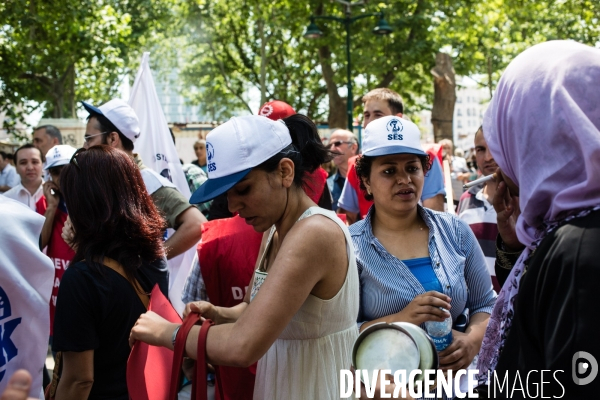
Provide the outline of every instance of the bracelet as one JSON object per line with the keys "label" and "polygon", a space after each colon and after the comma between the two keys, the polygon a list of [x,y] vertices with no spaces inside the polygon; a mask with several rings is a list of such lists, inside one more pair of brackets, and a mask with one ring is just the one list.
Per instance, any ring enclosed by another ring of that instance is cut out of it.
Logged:
{"label": "bracelet", "polygon": [[175,347],[176,337],[178,332],[181,327],[181,325],[180,325],[178,326],[177,326],[172,335],[172,337],[171,339],[173,347]]}

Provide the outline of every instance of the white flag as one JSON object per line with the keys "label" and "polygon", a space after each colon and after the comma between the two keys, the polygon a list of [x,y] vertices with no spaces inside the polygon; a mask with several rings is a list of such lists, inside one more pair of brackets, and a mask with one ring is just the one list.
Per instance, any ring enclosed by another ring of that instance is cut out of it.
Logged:
{"label": "white flag", "polygon": [[[143,54],[142,61],[134,82],[129,101],[129,105],[134,109],[139,119],[140,136],[136,141],[134,147],[146,166],[173,183],[183,196],[189,199],[191,195],[176,149],[169,131],[168,125],[158,98],[149,64],[149,52]],[[169,283],[169,297],[174,308],[181,314],[184,308],[181,298],[184,283],[191,268],[196,249],[194,246],[184,253],[168,261],[170,278]],[[156,190],[155,185],[149,185],[148,175],[143,175],[146,185],[150,195]],[[157,180],[150,178],[155,184]],[[174,232],[170,229],[169,236]]]}
{"label": "white flag", "polygon": [[0,231],[0,302],[0,394],[4,391],[11,376],[17,369],[26,369],[31,374],[33,379],[30,396],[38,398],[42,392],[42,372],[48,350],[48,341],[50,330],[49,303],[55,275],[53,261],[39,250],[39,239],[45,218],[20,203],[0,195],[0,220],[2,224]]}

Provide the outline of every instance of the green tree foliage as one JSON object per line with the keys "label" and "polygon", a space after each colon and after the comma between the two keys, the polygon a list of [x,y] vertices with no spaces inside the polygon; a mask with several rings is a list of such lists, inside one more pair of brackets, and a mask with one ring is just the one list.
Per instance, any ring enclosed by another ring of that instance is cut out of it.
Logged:
{"label": "green tree foliage", "polygon": [[257,113],[249,106],[248,91],[252,88],[261,94],[261,102],[273,99],[279,99],[288,102],[296,109],[307,113],[315,118],[323,117],[323,111],[317,108],[325,94],[320,85],[321,76],[318,67],[318,60],[302,38],[306,18],[310,12],[307,3],[287,0],[266,2],[260,0],[230,1],[188,0],[184,8],[185,22],[179,34],[187,44],[181,53],[183,58],[179,66],[182,78],[186,83],[186,95],[214,120],[222,120],[241,111]]}
{"label": "green tree foliage", "polygon": [[[346,50],[345,28],[342,24],[332,21],[317,21],[324,35],[318,40],[304,39],[303,34],[311,15],[328,15],[345,17],[340,4],[326,0],[313,0],[302,2],[283,0],[268,2],[261,1],[189,0],[185,13],[187,18],[185,35],[188,39],[188,60],[183,63],[183,75],[194,101],[215,112],[215,119],[232,114],[244,109],[251,112],[246,96],[251,86],[262,92],[262,100],[282,99],[314,119],[329,118],[330,125],[345,126]],[[355,109],[360,106],[360,99],[365,92],[376,87],[390,86],[404,96],[409,106],[421,105],[431,99],[432,89],[429,69],[433,66],[438,43],[435,39],[434,18],[442,6],[447,10],[453,11],[457,6],[438,1],[395,0],[388,3],[372,4],[353,9],[353,15],[383,11],[394,30],[393,34],[383,37],[371,33],[378,20],[374,17],[356,21],[351,28],[352,74],[354,78]]]}
{"label": "green tree foliage", "polygon": [[[481,74],[486,77],[480,82],[492,91],[503,69],[520,52],[533,44],[552,39],[573,39],[592,45],[598,42],[598,1],[589,0],[390,0],[386,2],[371,2],[352,9],[352,16],[383,11],[394,32],[387,36],[377,36],[370,33],[377,21],[374,17],[354,22],[351,28],[351,49],[354,103],[354,115],[360,114],[360,97],[374,87],[390,87],[403,95],[409,112],[430,106],[433,92],[431,69],[434,65],[436,52],[447,51],[452,55],[456,72],[461,75]],[[346,48],[344,25],[333,21],[316,21],[324,35],[316,40],[304,39],[302,35],[311,15],[329,15],[344,18],[342,5],[329,0],[311,0],[300,2],[277,0],[266,2],[255,0],[188,0],[186,14],[191,31],[190,61],[184,69],[185,79],[197,102],[208,108],[220,107],[222,115],[248,110],[246,95],[250,86],[262,91],[266,99],[277,98],[287,101],[297,109],[316,119],[329,118],[330,125],[345,126]]]}
{"label": "green tree foliage", "polygon": [[439,46],[450,46],[457,73],[463,75],[480,74],[484,77],[480,83],[488,88],[491,96],[503,70],[513,58],[528,47],[548,40],[569,39],[590,45],[597,45],[600,40],[600,2],[593,0],[488,0],[480,2],[474,1],[456,9],[452,14],[440,16],[440,27]]}
{"label": "green tree foliage", "polygon": [[[337,22],[316,20],[324,35],[316,41],[302,37],[311,15],[345,17],[342,6],[331,0],[126,0],[101,0],[90,2],[77,2],[73,0],[7,0],[0,3],[0,109],[13,119],[31,104],[45,104],[46,116],[60,117],[75,115],[75,99],[107,100],[116,93],[120,80],[135,66],[142,51],[151,49],[153,66],[166,75],[175,70],[184,87],[183,94],[213,120],[221,120],[241,112],[257,112],[249,106],[248,92],[259,92],[261,100],[281,99],[316,120],[328,119],[331,126],[346,126],[346,44],[344,25]],[[430,70],[435,65],[435,54],[441,50],[451,54],[457,74],[485,76],[480,83],[492,91],[502,71],[512,58],[530,45],[551,39],[572,39],[593,45],[599,42],[599,2],[592,0],[390,0],[352,7],[352,16],[383,11],[394,31],[388,37],[371,34],[377,18],[364,18],[351,25],[351,49],[354,104],[354,115],[360,114],[360,97],[374,87],[391,87],[404,97],[409,113],[431,104],[433,88]]]}
{"label": "green tree foliage", "polygon": [[170,0],[131,0],[127,1],[109,0],[88,1],[60,0],[8,0],[0,3],[0,96],[0,110],[7,111],[11,117],[17,118],[24,104],[34,102],[40,105],[45,104],[45,116],[58,118],[75,116],[76,100],[91,99],[97,102],[107,100],[115,94],[132,61],[152,39],[152,32],[161,29],[169,14]]}
{"label": "green tree foliage", "polygon": [[[434,37],[433,15],[438,11],[441,2],[421,0],[397,0],[393,1],[376,3],[369,2],[367,6],[352,8],[352,17],[364,13],[383,12],[394,32],[382,37],[371,32],[377,23],[377,18],[367,18],[354,22],[351,26],[351,52],[352,76],[361,78],[354,80],[354,115],[360,112],[362,95],[377,87],[390,87],[402,95],[409,108],[416,109],[425,102],[430,102],[432,91],[431,79],[428,71],[434,65],[436,51]],[[318,49],[322,67],[326,70],[325,65],[330,63],[335,74],[331,77],[336,88],[343,88],[346,84],[346,47],[344,26],[339,23],[318,21],[318,24],[324,34],[314,45]],[[342,6],[336,3],[323,0],[313,1],[312,10],[315,15],[330,15],[344,17]],[[345,114],[346,102],[342,99],[331,104],[330,96],[330,112],[338,115]],[[330,119],[330,125],[346,126],[345,120]],[[324,75],[326,82],[330,78]]]}

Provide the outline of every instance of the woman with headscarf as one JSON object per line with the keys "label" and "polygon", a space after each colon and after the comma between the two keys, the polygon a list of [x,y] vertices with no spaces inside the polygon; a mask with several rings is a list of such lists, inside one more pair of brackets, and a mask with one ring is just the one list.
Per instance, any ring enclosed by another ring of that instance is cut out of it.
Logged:
{"label": "woman with headscarf", "polygon": [[[600,50],[570,41],[551,41],[531,47],[513,60],[504,73],[484,119],[483,131],[490,150],[499,167],[499,184],[494,203],[502,223],[518,209],[511,196],[519,196],[520,215],[516,219],[516,235],[525,248],[512,270],[498,297],[483,341],[478,367],[482,383],[489,379],[490,385],[507,377],[510,388],[518,375],[525,384],[524,390],[513,391],[512,396],[534,396],[536,391],[543,390],[543,395],[567,398],[595,398],[599,390],[600,379],[588,384],[597,374],[600,349],[596,327],[598,314],[595,291],[600,287],[600,277],[596,251],[600,242],[600,92]],[[587,364],[588,372],[581,375]]]}

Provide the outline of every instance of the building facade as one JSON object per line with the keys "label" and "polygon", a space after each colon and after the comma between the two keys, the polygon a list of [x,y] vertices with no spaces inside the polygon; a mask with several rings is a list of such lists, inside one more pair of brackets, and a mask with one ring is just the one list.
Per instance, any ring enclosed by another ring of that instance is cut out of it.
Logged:
{"label": "building facade", "polygon": [[453,128],[455,148],[461,148],[466,151],[473,147],[474,136],[479,127],[482,125],[484,113],[490,100],[488,89],[478,87],[477,83],[468,77],[457,78],[457,88],[456,93],[457,99],[455,104],[453,120]]}

